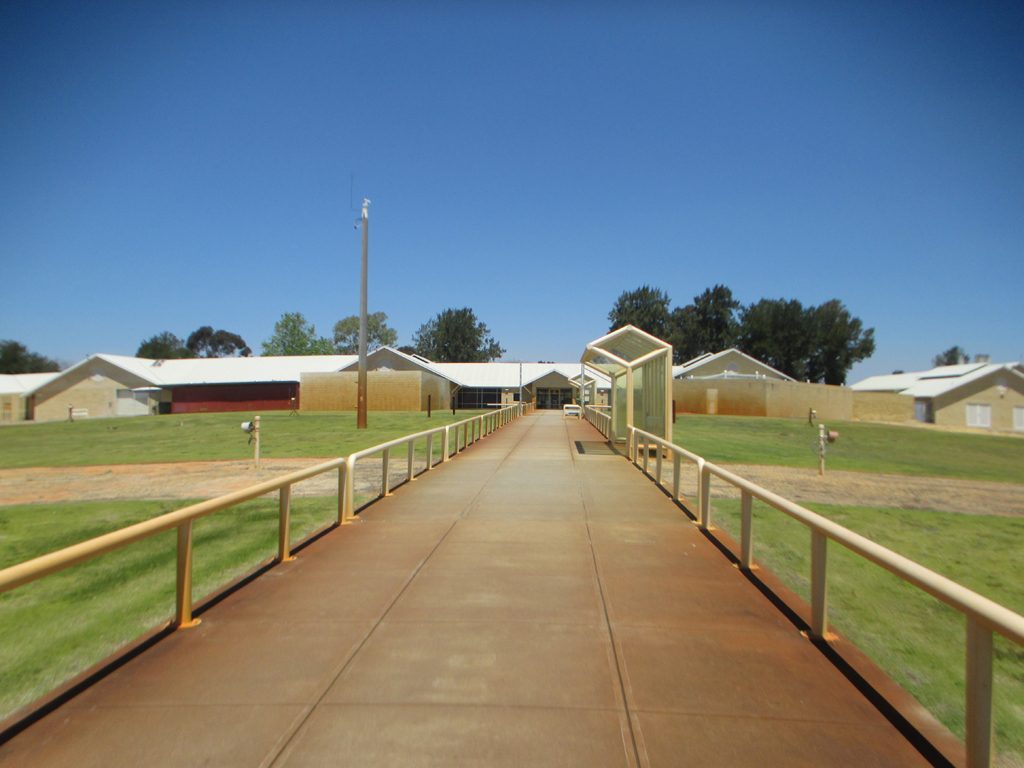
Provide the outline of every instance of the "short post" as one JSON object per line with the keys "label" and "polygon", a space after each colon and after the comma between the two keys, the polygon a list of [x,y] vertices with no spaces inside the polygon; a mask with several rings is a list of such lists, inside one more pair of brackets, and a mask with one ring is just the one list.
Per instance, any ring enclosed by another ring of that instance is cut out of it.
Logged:
{"label": "short post", "polygon": [[254,454],[255,468],[260,470],[260,415],[254,416],[253,425],[254,449]]}
{"label": "short post", "polygon": [[341,512],[339,524],[344,525],[352,523],[354,515],[354,487],[355,461],[347,460],[345,464],[339,467],[339,482],[341,501],[340,500]]}
{"label": "short post", "polygon": [[[648,473],[649,455],[649,444],[645,443],[643,447],[643,471],[646,475]],[[639,435],[637,438],[637,450],[640,450],[640,446]]]}
{"label": "short post", "polygon": [[286,485],[281,488],[279,492],[279,543],[278,562],[289,562],[295,559],[290,552],[290,509],[291,485]]}
{"label": "short post", "polygon": [[390,495],[389,476],[389,458],[390,450],[389,448],[385,448],[382,453],[382,472],[381,495],[383,497]]}
{"label": "short post", "polygon": [[454,416],[456,413],[456,401],[455,397],[452,397],[451,402],[452,415]]}
{"label": "short post", "polygon": [[445,426],[442,436],[442,453],[441,462],[443,463],[449,461],[450,437],[449,435],[450,431],[450,426]]}
{"label": "short post", "polygon": [[698,463],[699,477],[699,505],[700,527],[705,530],[711,529],[711,521],[710,489],[711,477],[710,471],[702,460]]}
{"label": "short post", "polygon": [[672,401],[672,423],[675,424],[677,419],[676,416],[676,401],[674,398]]}
{"label": "short post", "polygon": [[73,404],[69,404],[68,407],[68,422],[72,422],[74,421],[73,412],[74,408]]}
{"label": "short post", "polygon": [[753,497],[748,491],[743,490],[741,496],[741,542],[740,565],[743,570],[750,570],[752,566],[752,505]]}
{"label": "short post", "polygon": [[680,496],[680,484],[681,480],[680,476],[681,468],[681,459],[678,453],[673,452],[673,499],[679,500]]}
{"label": "short post", "polygon": [[655,464],[656,484],[660,486],[662,485],[662,446],[655,444],[656,448],[656,457]]}
{"label": "short post", "polygon": [[827,536],[816,530],[811,530],[811,605],[812,612],[811,631],[811,637],[818,639],[824,639],[827,629]]}
{"label": "short post", "polygon": [[433,444],[433,433],[427,435],[426,442],[426,467],[425,471],[431,470],[433,465],[433,456],[432,452]]}
{"label": "short post", "polygon": [[993,632],[980,624],[976,618],[967,615],[966,672],[966,734],[965,743],[968,768],[987,768],[991,765],[993,732],[992,706],[993,680]]}
{"label": "short post", "polygon": [[431,418],[432,412],[432,395],[428,393],[427,408],[428,414],[428,418]]}
{"label": "short post", "polygon": [[180,629],[197,626],[201,620],[192,617],[192,519],[178,525],[177,551],[176,598],[175,626]]}
{"label": "short post", "polygon": [[407,477],[409,482],[415,481],[414,464],[414,441],[410,440],[407,445],[408,450],[407,463]]}

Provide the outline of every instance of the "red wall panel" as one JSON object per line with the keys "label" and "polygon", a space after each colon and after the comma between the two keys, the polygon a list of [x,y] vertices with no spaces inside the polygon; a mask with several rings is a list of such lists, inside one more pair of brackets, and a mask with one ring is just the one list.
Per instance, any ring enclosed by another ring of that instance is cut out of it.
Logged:
{"label": "red wall panel", "polygon": [[299,387],[298,383],[262,383],[260,384],[240,384],[206,385],[173,387],[171,413],[219,412],[273,410],[287,410],[291,408],[291,398],[295,396],[298,407]]}

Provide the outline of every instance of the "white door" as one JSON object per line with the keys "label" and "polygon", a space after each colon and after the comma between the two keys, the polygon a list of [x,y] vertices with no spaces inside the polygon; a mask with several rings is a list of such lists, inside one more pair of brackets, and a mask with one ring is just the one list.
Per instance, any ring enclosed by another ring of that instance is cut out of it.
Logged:
{"label": "white door", "polygon": [[119,389],[117,393],[116,416],[128,416],[149,415],[149,400],[148,393],[144,392],[135,392],[129,389]]}
{"label": "white door", "polygon": [[1013,427],[1015,431],[1024,431],[1024,406],[1015,406],[1013,410]]}

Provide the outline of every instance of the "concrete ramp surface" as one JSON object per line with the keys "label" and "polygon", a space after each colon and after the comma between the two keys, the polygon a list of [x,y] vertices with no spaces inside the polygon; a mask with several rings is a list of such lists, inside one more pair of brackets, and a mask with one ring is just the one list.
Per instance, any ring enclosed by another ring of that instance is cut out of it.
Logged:
{"label": "concrete ramp surface", "polygon": [[577,452],[575,442],[601,439],[589,425],[548,412],[520,419],[364,511],[357,522],[329,534],[203,613],[200,627],[174,633],[0,747],[0,766],[637,766],[911,766],[929,764],[656,487],[619,456]]}

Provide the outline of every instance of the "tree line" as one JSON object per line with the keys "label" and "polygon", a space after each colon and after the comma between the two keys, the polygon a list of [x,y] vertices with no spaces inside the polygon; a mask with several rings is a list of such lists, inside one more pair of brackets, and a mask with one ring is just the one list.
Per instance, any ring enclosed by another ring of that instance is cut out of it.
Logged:
{"label": "tree line", "polygon": [[644,285],[634,290],[622,292],[608,315],[612,330],[626,324],[631,324],[672,343],[675,364],[679,364],[703,354],[735,347],[795,379],[828,384],[843,384],[853,364],[870,356],[875,350],[874,329],[864,327],[860,319],[852,316],[841,300],[833,299],[816,306],[805,306],[797,299],[764,299],[743,306],[725,285],[716,285],[695,296],[690,304],[672,309],[670,296],[662,289]]}

